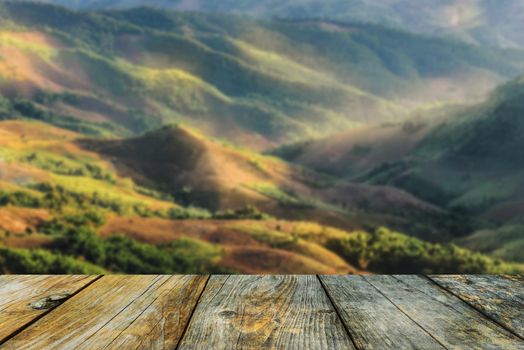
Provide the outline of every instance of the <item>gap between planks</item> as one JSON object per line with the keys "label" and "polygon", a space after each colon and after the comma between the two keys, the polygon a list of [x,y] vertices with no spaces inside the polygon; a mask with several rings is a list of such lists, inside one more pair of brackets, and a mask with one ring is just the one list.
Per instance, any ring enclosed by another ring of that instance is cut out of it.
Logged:
{"label": "gap between planks", "polygon": [[349,338],[353,344],[355,348],[355,349],[359,349],[359,347],[348,327],[346,323],[343,319],[341,315],[337,306],[333,300],[324,283],[320,277],[320,275],[316,275],[317,278],[322,288],[333,308],[339,320],[347,334]]}
{"label": "gap between planks", "polygon": [[[22,348],[27,349],[49,349],[78,347],[88,349],[107,348],[156,348],[160,346],[174,349],[187,322],[186,322],[203,289],[208,276],[204,275],[177,276],[171,275],[115,276],[104,276],[95,284],[76,295],[74,299],[67,300],[56,309],[10,339],[4,346],[8,349]],[[87,313],[92,313],[92,317],[84,318]],[[109,297],[111,302],[103,302]]]}
{"label": "gap between planks", "polygon": [[507,331],[523,341],[524,341],[524,337],[519,334],[513,329],[505,324],[500,322],[480,308],[469,302],[461,296],[456,292],[449,288],[441,284],[430,276],[428,275],[423,275],[428,279],[437,286],[442,289],[449,293],[471,307],[478,312],[487,319],[496,324]]}
{"label": "gap between planks", "polygon": [[204,286],[201,291],[194,305],[185,325],[180,337],[176,345],[175,350],[179,349],[180,345],[186,334],[189,327],[191,321],[195,313],[195,311],[202,297],[202,296],[206,290],[210,279],[212,275],[207,275],[207,277]]}
{"label": "gap between planks", "polygon": [[[372,324],[373,320],[377,315],[372,312],[370,315],[363,315],[368,322],[364,322],[360,325],[357,319],[361,319],[352,312],[356,311],[358,316],[360,306],[353,304],[353,306],[345,305],[343,293],[357,293],[352,299],[362,297],[363,302],[369,301],[367,297],[368,293],[362,286],[358,287],[361,290],[356,290],[352,292],[353,288],[346,289],[343,284],[349,283],[347,279],[352,277],[346,276],[340,276],[340,281],[336,282],[337,276],[327,276],[321,275],[320,279],[332,303],[338,311],[340,317],[345,321],[344,324],[348,332],[351,336],[357,348],[362,349],[373,345],[369,344],[370,339],[371,341],[380,348],[389,345],[384,343],[384,338],[372,332],[370,334],[366,327]],[[456,337],[451,341],[447,341],[445,330],[446,323],[440,323],[440,325],[435,328],[432,327],[426,328],[429,322],[427,318],[426,319],[418,317],[412,318],[414,311],[416,314],[417,307],[406,310],[404,310],[402,291],[397,288],[397,295],[395,295],[395,287],[391,290],[393,299],[389,297],[389,293],[383,293],[383,287],[389,287],[388,283],[391,283],[394,280],[404,283],[410,280],[414,281],[413,278],[417,278],[416,276],[402,275],[398,276],[374,276],[378,278],[380,289],[375,285],[375,281],[371,284],[367,277],[363,280],[368,282],[370,288],[374,288],[388,303],[389,307],[395,308],[399,313],[403,315],[402,317],[397,317],[397,321],[403,321],[403,317],[410,320],[411,323],[419,329],[417,332],[414,328],[407,339],[419,339],[419,341],[423,331],[426,336],[432,338],[425,341],[426,348],[430,348],[432,349],[437,345],[439,345],[446,349],[447,348],[456,346],[458,341],[460,342],[469,339],[463,331],[460,337]],[[490,330],[492,335],[499,334],[496,330],[506,333],[506,335],[497,336],[497,342],[500,346],[502,341],[511,341],[506,345],[510,346],[512,344],[513,348],[524,349],[524,343],[519,343],[522,339],[515,334],[516,331],[507,330],[513,326],[503,327],[491,317],[480,310],[479,307],[482,308],[482,305],[478,306],[460,298],[457,297],[456,293],[452,293],[438,284],[434,285],[433,281],[427,281],[426,276],[419,275],[420,282],[426,281],[427,287],[431,288],[436,291],[439,291],[448,298],[448,302],[444,304],[455,309],[450,303],[456,303],[456,307],[460,308],[461,304],[463,309],[462,311],[469,315],[470,319],[478,320],[479,324],[475,324],[475,328],[481,329]],[[401,338],[406,339],[405,335],[407,324],[400,326],[392,326],[392,328],[387,330],[387,334],[392,333],[394,342]],[[423,289],[416,289],[412,290],[421,295],[426,294]],[[432,293],[426,295],[434,301],[441,301],[433,298],[437,296]],[[394,279],[390,282],[387,279],[388,277]],[[494,278],[503,278],[500,276],[494,276]],[[418,343],[414,348],[420,348]],[[342,289],[337,291],[337,286]],[[475,285],[472,289],[479,288]],[[497,313],[493,313],[494,316],[497,317]],[[451,320],[454,316],[450,314]],[[372,277],[372,281],[377,279]],[[396,303],[400,301],[400,306]],[[471,343],[469,343],[469,348],[471,348]],[[360,276],[356,276],[353,278],[357,278]],[[365,334],[362,330],[366,330]],[[514,340],[510,340],[512,336]],[[392,344],[397,346],[400,344]],[[383,279],[382,283],[379,282]],[[384,328],[382,331],[386,331]],[[431,342],[434,342],[432,346]],[[347,291],[343,292],[344,289]],[[455,317],[457,316],[455,312]]]}

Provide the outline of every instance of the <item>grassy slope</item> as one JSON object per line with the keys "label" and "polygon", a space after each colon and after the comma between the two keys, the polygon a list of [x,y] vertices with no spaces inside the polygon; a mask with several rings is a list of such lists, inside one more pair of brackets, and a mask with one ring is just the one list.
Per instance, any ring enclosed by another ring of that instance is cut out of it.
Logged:
{"label": "grassy slope", "polygon": [[509,224],[496,229],[491,229],[481,230],[463,239],[457,241],[457,243],[469,249],[493,256],[499,258],[506,259],[510,261],[514,261],[523,262],[522,251],[524,247],[524,228],[522,225],[514,224]]}
{"label": "grassy slope", "polygon": [[445,191],[453,195],[450,205],[475,209],[482,212],[504,202],[509,203],[520,199],[524,189],[522,159],[522,152],[518,151],[524,148],[524,124],[522,118],[524,111],[522,100],[524,92],[522,77],[497,89],[485,104],[467,110],[458,115],[455,122],[442,125],[426,138],[416,150],[415,155],[423,160],[430,158],[432,163],[422,166],[422,175],[429,173],[431,168],[439,167],[448,174],[455,177],[456,181],[441,185]]}
{"label": "grassy slope", "polygon": [[435,207],[417,199],[405,192],[384,186],[359,185],[322,176],[303,168],[290,165],[276,158],[262,155],[218,141],[210,139],[187,127],[169,126],[138,138],[109,140],[101,139],[87,139],[76,134],[35,122],[21,121],[0,121],[0,131],[5,136],[0,143],[0,154],[3,164],[1,175],[2,187],[10,191],[26,191],[29,187],[40,198],[52,197],[60,205],[67,205],[68,199],[61,199],[56,190],[64,191],[67,197],[75,196],[82,199],[84,205],[102,203],[108,211],[129,213],[160,212],[166,217],[176,205],[168,199],[175,197],[177,204],[201,207],[214,211],[240,210],[252,204],[273,216],[295,220],[306,219],[329,225],[350,229],[384,225],[432,240],[440,240],[456,234],[455,219]]}
{"label": "grassy slope", "polygon": [[187,127],[169,126],[138,138],[121,140],[87,139],[78,134],[49,126],[40,122],[20,121],[2,121],[0,125],[0,154],[2,165],[0,176],[2,186],[10,190],[19,190],[28,186],[39,191],[50,190],[46,188],[34,188],[40,184],[47,183],[60,186],[66,191],[92,198],[94,194],[109,206],[113,204],[122,210],[133,210],[142,204],[152,210],[166,210],[175,205],[157,198],[167,197],[139,187],[136,183],[174,196],[179,203],[204,207],[213,210],[238,209],[253,204],[274,215],[297,219],[308,216],[325,223],[333,221],[345,227],[367,224],[385,224],[389,221],[396,221],[410,210],[425,215],[440,217],[439,211],[405,193],[385,187],[370,187],[336,181],[299,167],[292,166],[274,157],[264,156],[248,150],[210,139]]}
{"label": "grassy slope", "polygon": [[23,121],[2,121],[0,125],[0,160],[2,167],[0,172],[1,190],[14,191],[23,191],[27,188],[33,188],[43,183],[63,187],[65,191],[89,197],[98,196],[99,200],[118,203],[122,205],[122,210],[130,210],[134,207],[143,205],[153,210],[166,210],[176,205],[141,193],[139,188],[130,180],[118,176],[110,164],[97,154],[85,151],[78,147],[75,143],[80,136],[75,133],[55,128],[39,122]]}

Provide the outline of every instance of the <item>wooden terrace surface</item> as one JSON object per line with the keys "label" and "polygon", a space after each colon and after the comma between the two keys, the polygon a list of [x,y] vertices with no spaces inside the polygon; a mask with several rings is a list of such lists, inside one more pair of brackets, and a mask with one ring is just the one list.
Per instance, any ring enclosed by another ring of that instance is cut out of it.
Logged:
{"label": "wooden terrace surface", "polygon": [[269,349],[524,349],[524,278],[505,276],[419,276],[413,275],[391,276],[242,276],[230,275],[195,276],[133,275],[125,276],[109,275],[105,276],[0,276],[0,349]]}

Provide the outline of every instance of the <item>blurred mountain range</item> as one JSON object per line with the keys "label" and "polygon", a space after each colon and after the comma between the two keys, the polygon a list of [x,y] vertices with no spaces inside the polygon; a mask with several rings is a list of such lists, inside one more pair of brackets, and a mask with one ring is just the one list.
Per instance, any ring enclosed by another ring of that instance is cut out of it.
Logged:
{"label": "blurred mountain range", "polygon": [[153,0],[149,1],[137,0],[45,0],[49,2],[79,9],[117,9],[144,6],[170,8],[181,10],[222,12],[242,14],[258,17],[274,17],[298,19],[309,18],[321,18],[363,22],[378,23],[403,29],[414,32],[455,38],[471,43],[503,47],[522,47],[524,43],[524,33],[521,29],[524,21],[524,2],[517,0],[392,0],[295,0],[291,1],[271,0],[247,0],[243,1],[229,0]]}

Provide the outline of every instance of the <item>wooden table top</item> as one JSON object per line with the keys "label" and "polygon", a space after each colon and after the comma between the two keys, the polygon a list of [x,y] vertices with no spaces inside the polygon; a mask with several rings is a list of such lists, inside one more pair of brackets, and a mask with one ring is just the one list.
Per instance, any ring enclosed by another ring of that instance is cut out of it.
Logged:
{"label": "wooden table top", "polygon": [[0,276],[0,349],[270,349],[524,349],[524,277],[496,276],[419,276],[413,275],[391,276],[242,276],[230,275],[194,276],[135,275],[123,276],[110,275],[106,276]]}

